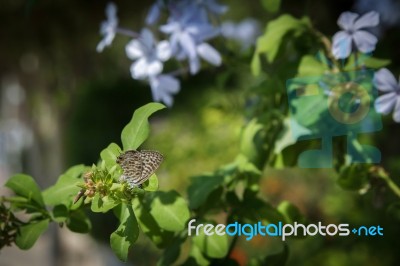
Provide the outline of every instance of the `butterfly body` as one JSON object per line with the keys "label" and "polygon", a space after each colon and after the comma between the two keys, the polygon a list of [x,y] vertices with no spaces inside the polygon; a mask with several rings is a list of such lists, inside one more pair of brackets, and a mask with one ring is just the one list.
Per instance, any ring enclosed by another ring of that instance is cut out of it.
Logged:
{"label": "butterfly body", "polygon": [[120,178],[120,182],[126,182],[132,187],[139,186],[149,179],[152,174],[158,169],[163,160],[163,155],[156,151],[144,150],[140,151],[134,150],[129,150],[118,156],[116,162],[120,165],[123,170],[123,173]]}

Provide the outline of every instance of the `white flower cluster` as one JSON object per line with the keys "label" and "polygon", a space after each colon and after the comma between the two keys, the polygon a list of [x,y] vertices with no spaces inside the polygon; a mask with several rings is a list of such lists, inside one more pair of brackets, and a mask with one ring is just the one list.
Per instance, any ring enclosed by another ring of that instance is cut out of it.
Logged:
{"label": "white flower cluster", "polygon": [[338,32],[333,36],[332,47],[332,52],[336,59],[344,59],[350,56],[352,50],[356,48],[359,51],[363,53],[369,53],[375,50],[376,45],[378,40],[374,35],[364,29],[373,28],[379,24],[379,13],[372,11],[367,13],[360,17],[358,14],[350,12],[345,12],[340,15],[337,22],[342,30]]}
{"label": "white flower cluster", "polygon": [[[180,83],[176,76],[185,72],[183,68],[169,73],[163,73],[164,63],[169,60],[186,61],[188,66],[188,72],[193,75],[199,72],[202,59],[215,66],[221,65],[222,61],[220,53],[207,42],[220,34],[220,29],[211,23],[211,17],[216,17],[226,12],[227,7],[219,4],[216,0],[172,0],[168,1],[158,0],[150,9],[145,22],[152,26],[156,24],[160,26],[150,28],[158,28],[161,33],[166,36],[166,40],[158,41],[149,28],[142,28],[140,34],[127,29],[120,28],[118,24],[117,9],[115,3],[109,3],[106,8],[106,21],[102,22],[100,32],[103,37],[96,50],[100,53],[106,46],[110,46],[117,32],[134,38],[126,46],[126,54],[133,62],[130,68],[132,78],[138,80],[144,80],[149,82],[154,100],[164,102],[168,107],[173,105],[173,97],[180,89]],[[162,13],[168,14],[166,22],[160,22]]]}

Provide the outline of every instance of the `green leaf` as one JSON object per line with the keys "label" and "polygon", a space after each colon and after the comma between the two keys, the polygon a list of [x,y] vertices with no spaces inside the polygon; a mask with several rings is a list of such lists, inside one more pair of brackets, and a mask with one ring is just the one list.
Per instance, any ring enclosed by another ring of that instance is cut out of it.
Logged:
{"label": "green leaf", "polygon": [[86,233],[90,231],[91,227],[91,222],[83,211],[84,210],[78,209],[80,210],[71,211],[68,218],[66,222],[67,227],[72,231],[78,233]]}
{"label": "green leaf", "polygon": [[242,133],[240,144],[240,151],[247,159],[250,162],[256,166],[262,165],[264,154],[265,156],[265,149],[264,151],[262,136],[263,126],[256,121],[256,119],[252,119],[245,127]]}
{"label": "green leaf", "polygon": [[361,62],[367,67],[372,68],[381,68],[386,66],[390,64],[391,62],[391,60],[387,59],[382,59],[371,57],[367,57],[366,59]]}
{"label": "green leaf", "polygon": [[239,209],[238,215],[244,220],[248,223],[256,223],[261,220],[264,223],[273,223],[275,224],[284,220],[283,215],[270,204],[258,198],[256,193],[248,189],[247,188],[244,192],[242,204]]}
{"label": "green leaf", "polygon": [[37,204],[39,206],[43,208],[45,207],[41,191],[39,187],[32,177],[27,175],[21,174],[16,174],[7,181],[5,185],[7,187],[14,191],[17,195],[31,200]]}
{"label": "green leaf", "polygon": [[364,66],[370,68],[376,69],[384,67],[390,64],[391,60],[387,59],[383,59],[371,57],[369,54],[366,54],[358,53],[357,56],[355,54],[351,54],[350,56],[347,60],[347,62],[344,68],[345,71],[353,71],[360,67],[360,66]]}
{"label": "green leaf", "polygon": [[149,210],[151,214],[154,218],[158,225],[163,229],[170,231],[179,231],[183,230],[186,226],[186,221],[189,219],[190,215],[188,207],[186,201],[175,191],[163,192],[165,191],[158,191],[145,195],[149,197],[148,201],[150,202]]}
{"label": "green leaf", "polygon": [[287,245],[285,243],[282,251],[274,254],[268,255],[263,261],[262,265],[274,266],[278,266],[285,265],[288,259],[289,255],[289,250]]}
{"label": "green leaf", "polygon": [[116,231],[111,234],[110,239],[110,244],[112,249],[119,259],[125,262],[127,261],[128,253],[129,249],[136,241],[139,235],[139,229],[137,221],[135,215],[131,206],[126,206],[124,203],[121,207],[120,220],[120,224]]}
{"label": "green leaf", "polygon": [[251,67],[252,74],[255,76],[259,76],[261,73],[261,65],[260,54],[258,52],[254,52],[256,53],[254,54],[250,65]]}
{"label": "green leaf", "polygon": [[275,13],[278,11],[280,6],[281,0],[261,0],[261,2],[263,6],[268,12]]}
{"label": "green leaf", "polygon": [[64,205],[57,205],[53,208],[52,213],[55,221],[59,223],[64,222],[68,219],[69,215],[69,213],[68,208]]}
{"label": "green leaf", "polygon": [[369,167],[368,165],[358,164],[353,164],[351,165],[342,167],[340,170],[339,175],[337,182],[341,188],[345,189],[346,190],[359,190],[364,188],[368,185],[370,176],[369,173]]}
{"label": "green leaf", "polygon": [[195,209],[205,202],[210,193],[220,186],[221,186],[224,180],[224,176],[205,175],[200,176],[192,177],[192,182],[188,189],[189,205],[190,209]]}
{"label": "green leaf", "polygon": [[99,194],[97,194],[93,197],[91,205],[91,210],[94,212],[100,212],[105,213],[117,206],[119,203],[120,202],[116,202],[107,196],[101,197],[100,198]]}
{"label": "green leaf", "polygon": [[290,118],[286,118],[283,122],[283,126],[282,130],[278,136],[277,140],[275,142],[274,152],[277,154],[281,153],[285,148],[296,143],[298,138],[301,136],[310,135],[311,131],[310,130],[306,128],[301,126],[296,120]]}
{"label": "green leaf", "polygon": [[296,206],[291,203],[287,201],[285,201],[280,204],[279,204],[278,208],[277,208],[282,215],[283,215],[284,221],[285,223],[289,223],[292,224],[295,222],[302,223],[306,223],[305,217],[304,217]]}
{"label": "green leaf", "polygon": [[79,192],[81,188],[77,186],[78,182],[80,181],[79,176],[83,173],[85,169],[85,165],[77,165],[70,168],[65,173],[60,176],[55,185],[50,187],[43,192],[43,196],[44,200],[47,205],[55,205],[64,204],[67,206],[71,206],[74,196]]}
{"label": "green leaf", "polygon": [[120,154],[121,153],[121,149],[117,144],[113,143],[112,143],[100,153],[100,156],[103,161],[105,161],[106,167],[109,168],[113,167],[116,163],[117,158]]}
{"label": "green leaf", "polygon": [[131,120],[125,127],[122,132],[121,137],[122,142],[124,150],[136,150],[147,138],[149,134],[149,124],[148,119],[153,113],[157,111],[165,108],[165,106],[159,103],[150,103],[141,107],[135,111]]}
{"label": "green leaf", "polygon": [[235,159],[235,162],[237,166],[240,173],[242,174],[246,174],[247,177],[252,176],[259,176],[261,175],[261,171],[251,162],[243,154],[239,154]]}
{"label": "green leaf", "polygon": [[20,227],[20,231],[16,238],[15,244],[21,249],[26,250],[31,248],[37,240],[42,233],[46,230],[49,224],[49,220],[47,219],[35,223],[31,223]]}
{"label": "green leaf", "polygon": [[262,55],[266,55],[266,57],[269,62],[273,62],[277,55],[284,37],[290,34],[295,37],[299,36],[311,28],[309,20],[305,17],[299,20],[289,15],[285,14],[272,21],[268,23],[265,33],[257,40],[256,50],[251,63],[253,75],[257,75],[260,73],[261,63],[259,56]]}
{"label": "green leaf", "polygon": [[204,257],[204,256],[201,251],[196,244],[191,246],[191,250],[189,256],[189,257],[185,263],[183,265],[189,266],[192,265],[206,266],[210,265],[210,261]]}
{"label": "green leaf", "polygon": [[319,61],[313,56],[309,55],[306,55],[302,57],[302,58],[298,68],[298,76],[319,76],[324,74],[326,70],[328,70],[327,66],[323,64]]}
{"label": "green leaf", "polygon": [[157,176],[154,174],[145,182],[144,182],[142,186],[144,190],[149,191],[157,191],[159,185]]}
{"label": "green leaf", "polygon": [[[204,234],[204,230],[200,230],[199,234],[194,236],[193,237],[193,242],[202,252],[204,254],[209,257],[214,258],[223,258],[225,257],[227,253],[229,248],[228,241],[228,234],[220,235],[215,234],[207,236]],[[211,222],[207,222],[208,224]]]}
{"label": "green leaf", "polygon": [[146,234],[152,242],[156,244],[160,248],[164,248],[172,242],[170,241],[173,236],[173,233],[162,229],[159,226],[152,216],[149,211],[144,208],[138,197],[133,199],[132,204],[137,220],[142,232]]}
{"label": "green leaf", "polygon": [[157,264],[159,266],[164,266],[175,265],[174,263],[179,257],[181,249],[181,247],[184,242],[186,238],[177,236],[179,237],[175,237],[172,241],[164,251]]}

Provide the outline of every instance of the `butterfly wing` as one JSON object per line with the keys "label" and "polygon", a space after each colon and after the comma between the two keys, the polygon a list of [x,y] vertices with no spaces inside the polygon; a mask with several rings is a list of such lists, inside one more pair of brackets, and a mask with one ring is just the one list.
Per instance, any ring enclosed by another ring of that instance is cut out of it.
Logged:
{"label": "butterfly wing", "polygon": [[143,165],[142,161],[141,160],[140,152],[134,150],[130,150],[122,154],[118,157],[116,162],[120,165],[123,170],[123,174],[120,178],[120,181],[125,181],[132,186],[139,185],[142,177]]}
{"label": "butterfly wing", "polygon": [[163,155],[156,151],[144,150],[143,150],[139,153],[142,164],[142,172],[139,184],[141,184],[148,180],[152,174],[156,171],[161,164],[163,160]]}

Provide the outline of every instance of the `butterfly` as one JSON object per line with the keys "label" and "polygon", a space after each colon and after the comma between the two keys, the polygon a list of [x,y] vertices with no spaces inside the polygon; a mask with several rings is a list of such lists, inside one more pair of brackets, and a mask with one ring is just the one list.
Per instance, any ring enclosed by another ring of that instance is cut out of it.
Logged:
{"label": "butterfly", "polygon": [[139,186],[149,179],[152,174],[158,169],[163,160],[163,155],[156,151],[145,150],[139,151],[133,150],[129,150],[118,156],[116,162],[122,167],[123,173],[120,178],[120,182],[126,182],[132,187]]}

